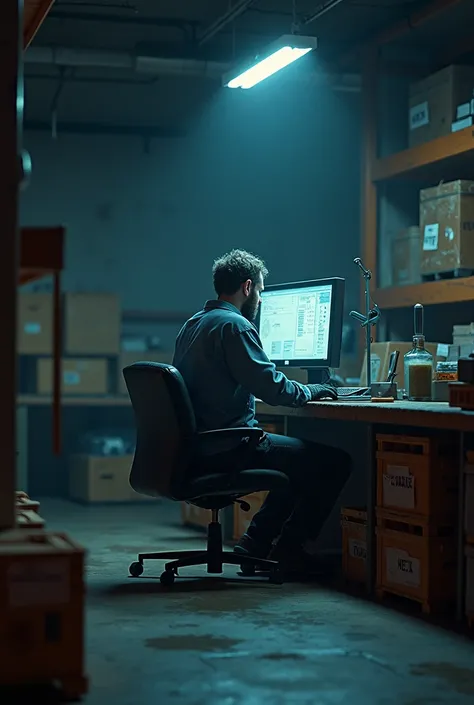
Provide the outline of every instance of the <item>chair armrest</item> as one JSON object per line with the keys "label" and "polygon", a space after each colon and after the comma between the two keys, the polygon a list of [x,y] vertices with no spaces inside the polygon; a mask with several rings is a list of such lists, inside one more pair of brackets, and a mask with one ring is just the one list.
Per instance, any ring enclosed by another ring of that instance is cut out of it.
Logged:
{"label": "chair armrest", "polygon": [[200,455],[204,455],[208,456],[231,451],[241,447],[245,445],[249,450],[255,448],[264,434],[263,430],[259,428],[244,427],[221,429],[197,433],[197,447],[196,452]]}

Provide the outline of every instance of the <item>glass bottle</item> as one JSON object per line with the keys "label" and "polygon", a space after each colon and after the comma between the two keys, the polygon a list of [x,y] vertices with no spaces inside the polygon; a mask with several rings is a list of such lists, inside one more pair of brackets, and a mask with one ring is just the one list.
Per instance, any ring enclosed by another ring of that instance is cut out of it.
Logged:
{"label": "glass bottle", "polygon": [[432,397],[433,357],[430,352],[425,349],[425,338],[423,332],[423,305],[417,304],[414,308],[414,327],[413,346],[412,350],[406,353],[404,357],[404,370],[405,386],[407,391],[408,399],[414,401],[430,401]]}

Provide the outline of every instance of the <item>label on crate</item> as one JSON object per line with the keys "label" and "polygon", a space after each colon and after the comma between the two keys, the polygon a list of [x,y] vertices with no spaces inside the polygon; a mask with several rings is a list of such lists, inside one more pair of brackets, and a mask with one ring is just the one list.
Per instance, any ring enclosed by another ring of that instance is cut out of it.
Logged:
{"label": "label on crate", "polygon": [[351,558],[360,559],[365,561],[367,557],[367,547],[366,542],[353,539],[349,539],[348,544],[348,551]]}
{"label": "label on crate", "polygon": [[35,322],[31,322],[29,323],[25,323],[24,328],[24,332],[28,335],[37,335],[41,333],[41,326],[39,323]]}
{"label": "label on crate", "polygon": [[420,587],[421,581],[420,561],[401,549],[391,548],[385,548],[386,568],[386,579],[388,583],[406,586],[407,587]]}
{"label": "label on crate", "polygon": [[80,372],[75,371],[64,371],[63,376],[64,384],[67,386],[74,386],[79,384],[81,380]]}
{"label": "label on crate", "polygon": [[69,559],[45,560],[25,560],[10,564],[8,571],[9,604],[13,607],[39,606],[65,604],[70,600],[70,563]]}
{"label": "label on crate", "polygon": [[387,465],[386,472],[383,476],[383,505],[388,506],[406,509],[415,509],[415,479],[408,467],[403,466]]}
{"label": "label on crate", "polygon": [[423,247],[423,251],[435,251],[438,249],[439,229],[439,223],[429,224],[424,226]]}
{"label": "label on crate", "polygon": [[429,105],[428,101],[424,101],[424,102],[416,105],[410,108],[409,113],[409,126],[410,130],[414,130],[429,124]]}

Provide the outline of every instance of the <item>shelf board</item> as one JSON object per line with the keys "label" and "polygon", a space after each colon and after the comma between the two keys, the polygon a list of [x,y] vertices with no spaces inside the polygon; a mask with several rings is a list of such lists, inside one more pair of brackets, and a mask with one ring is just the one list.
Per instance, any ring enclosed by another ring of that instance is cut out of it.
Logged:
{"label": "shelf board", "polygon": [[[470,127],[460,131],[444,136],[432,141],[377,160],[372,169],[372,178],[374,182],[400,178],[429,178],[435,180],[447,180],[453,178],[462,178],[460,170],[469,157],[474,156],[474,129]],[[474,172],[471,161],[469,165],[471,179]]]}
{"label": "shelf board", "polygon": [[52,6],[54,4],[54,0],[25,0],[23,14],[23,28],[24,48],[26,49],[33,39]]}
{"label": "shelf board", "polygon": [[418,303],[425,305],[446,304],[470,301],[474,301],[474,277],[466,277],[464,278],[448,279],[405,286],[378,289],[373,292],[373,299],[381,309],[396,309],[410,307]]}
{"label": "shelf board", "polygon": [[64,250],[65,228],[61,226],[55,227],[22,227],[21,232],[20,265],[18,283],[21,285],[62,270],[64,265]]}

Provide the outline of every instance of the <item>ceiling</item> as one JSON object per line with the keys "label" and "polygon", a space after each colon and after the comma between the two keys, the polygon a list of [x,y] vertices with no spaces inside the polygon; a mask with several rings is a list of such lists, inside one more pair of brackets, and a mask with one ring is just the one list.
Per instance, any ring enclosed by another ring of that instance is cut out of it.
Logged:
{"label": "ceiling", "polygon": [[[321,42],[320,51],[329,58],[333,58],[341,51],[369,37],[380,29],[428,4],[431,0],[325,0],[256,0],[246,3],[240,0],[176,0],[98,0],[56,0],[34,43],[113,49],[161,54],[165,51],[177,55],[190,54],[227,60],[259,48],[264,42],[289,32],[295,18],[302,33],[317,35]],[[236,10],[235,20],[225,23],[207,38],[208,29],[231,8],[245,7],[249,7],[240,13]]]}
{"label": "ceiling", "polygon": [[[248,55],[255,54],[268,43],[291,30],[293,25],[302,33],[318,36],[317,62],[336,70],[358,72],[358,47],[399,22],[409,29],[411,20],[434,0],[275,0],[151,0],[56,0],[26,54],[26,114],[28,120],[47,124],[54,110],[59,111],[61,119],[77,122],[100,122],[143,125],[151,122],[170,129],[180,123],[200,99],[219,89],[221,68]],[[419,39],[426,48],[430,45],[430,28],[434,22],[404,33],[398,44],[417,48]],[[167,59],[167,69],[154,63],[151,73],[137,71],[136,56]],[[193,70],[176,71],[170,61],[180,58],[192,63]],[[73,50],[74,59],[63,67],[57,59],[61,49]],[[459,13],[474,4],[471,0],[445,0],[444,4],[456,5]],[[438,15],[435,35],[438,47],[445,17],[447,12]],[[37,53],[55,47],[54,61]],[[465,26],[457,14],[456,27]]]}

